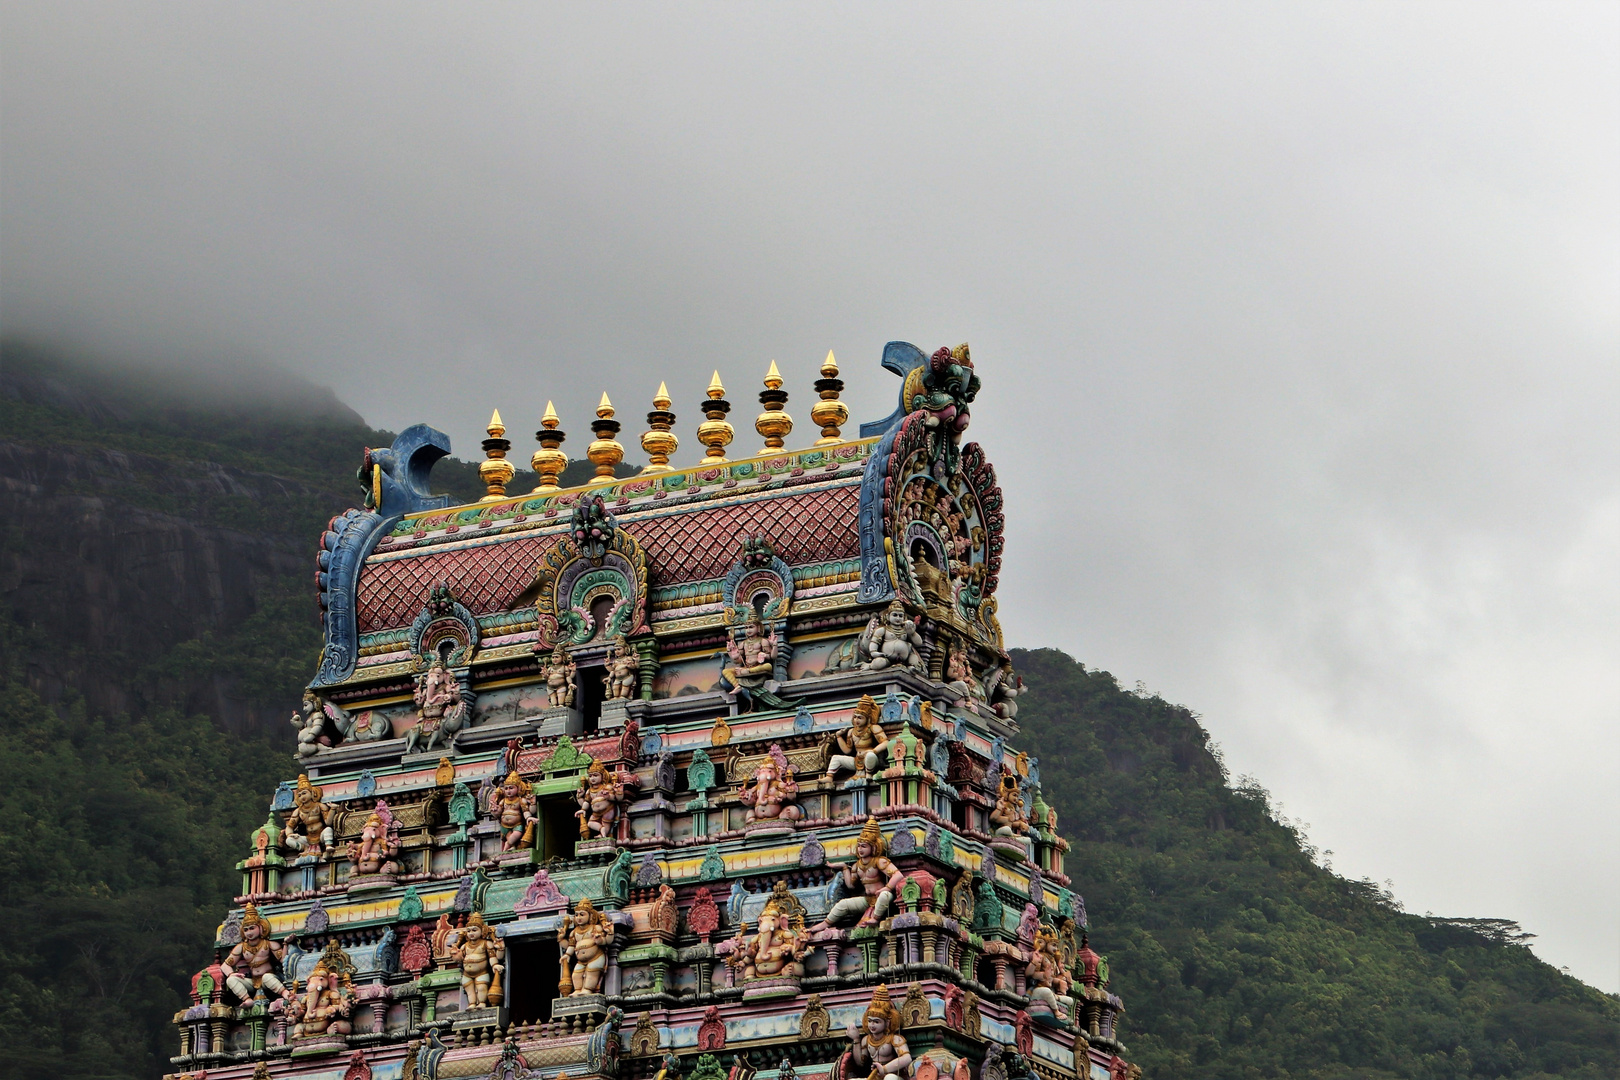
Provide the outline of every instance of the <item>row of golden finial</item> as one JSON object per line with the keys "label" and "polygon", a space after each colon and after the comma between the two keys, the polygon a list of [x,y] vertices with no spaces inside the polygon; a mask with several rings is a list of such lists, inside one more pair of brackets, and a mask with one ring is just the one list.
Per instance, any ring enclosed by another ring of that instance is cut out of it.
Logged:
{"label": "row of golden finial", "polygon": [[[716,370],[699,407],[706,419],[697,428],[697,439],[706,449],[701,465],[726,463],[725,448],[734,440],[734,427],[725,419],[732,407]],[[680,443],[672,429],[676,418],[666,385],[661,382],[647,417],[648,430],[640,436],[640,445],[650,458],[643,475],[673,471],[669,459]],[[820,397],[811,408],[811,420],[822,428],[816,446],[844,441],[839,430],[848,420],[848,407],[839,399],[843,387],[834,355],[829,351],[814,387]],[[783,449],[794,424],[791,416],[784,410],[789,397],[774,359],[763,381],[765,389],[758,395],[763,409],[755,421],[755,430],[766,440],[761,454]],[[626,451],[615,437],[623,426],[614,419],[616,410],[604,392],[591,427],[595,436],[585,454],[597,469],[589,484],[612,482]],[[539,479],[535,494],[559,490],[558,480],[570,459],[560,448],[566,437],[552,403],[548,401],[536,438],[542,448],[533,453],[530,464]],[[488,492],[480,501],[491,502],[507,498],[506,487],[517,470],[505,457],[512,447],[498,409],[493,412],[482,447],[487,459],[478,468]]]}

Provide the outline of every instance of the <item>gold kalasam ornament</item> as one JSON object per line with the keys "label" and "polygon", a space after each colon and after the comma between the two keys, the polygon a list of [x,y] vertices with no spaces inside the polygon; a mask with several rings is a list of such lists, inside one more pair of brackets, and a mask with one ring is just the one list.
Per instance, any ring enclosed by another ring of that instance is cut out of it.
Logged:
{"label": "gold kalasam ornament", "polygon": [[549,399],[541,422],[541,429],[535,432],[535,437],[542,447],[531,456],[531,466],[537,475],[539,483],[532,493],[537,494],[559,490],[558,479],[568,463],[568,456],[559,449],[567,436],[558,426],[561,421]]}
{"label": "gold kalasam ornament", "polygon": [[614,419],[615,410],[605,391],[596,410],[597,419],[591,426],[596,438],[588,447],[587,456],[596,467],[596,475],[589,481],[593,484],[606,483],[614,480],[614,470],[624,457],[624,447],[614,439],[622,425]]}
{"label": "gold kalasam ornament", "polygon": [[813,405],[810,414],[812,421],[821,427],[821,436],[814,445],[827,445],[843,441],[840,432],[841,426],[847,422],[849,414],[848,407],[838,399],[845,383],[838,377],[839,372],[833,352],[830,349],[820,371],[822,377],[813,384],[821,399]]}
{"label": "gold kalasam ornament", "polygon": [[785,444],[785,437],[792,431],[793,419],[783,409],[788,399],[788,393],[781,389],[783,380],[773,359],[763,382],[766,389],[759,394],[759,399],[764,410],[756,419],[755,428],[766,441],[762,452],[781,450]]}
{"label": "gold kalasam ornament", "polygon": [[725,419],[732,405],[724,399],[725,389],[716,370],[706,392],[707,397],[700,407],[707,419],[698,427],[697,438],[707,448],[702,464],[713,465],[726,463],[725,448],[734,438],[734,429]]}
{"label": "gold kalasam ornament", "polygon": [[493,413],[486,431],[490,437],[481,443],[487,459],[479,465],[480,478],[486,484],[487,494],[479,499],[480,503],[500,501],[506,497],[505,487],[515,473],[515,468],[505,457],[510,448],[510,441],[503,437],[506,430],[497,408]]}
{"label": "gold kalasam ornament", "polygon": [[671,403],[666,384],[661,382],[653,401],[653,410],[647,414],[649,430],[642,434],[640,441],[643,450],[649,455],[650,463],[641,471],[644,475],[672,471],[668,461],[678,447],[678,438],[671,430],[677,416],[669,410]]}

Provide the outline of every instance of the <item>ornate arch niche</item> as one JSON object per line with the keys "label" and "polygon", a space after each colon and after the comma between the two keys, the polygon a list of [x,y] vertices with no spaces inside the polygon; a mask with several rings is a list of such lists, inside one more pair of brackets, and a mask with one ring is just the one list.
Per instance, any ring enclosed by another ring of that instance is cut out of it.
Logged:
{"label": "ornate arch niche", "polygon": [[539,587],[535,602],[538,626],[537,651],[549,651],[559,644],[574,648],[603,645],[620,636],[628,638],[649,633],[646,614],[648,574],[646,555],[634,536],[619,526],[600,496],[587,495],[575,507],[568,534],[544,556],[537,575]]}
{"label": "ornate arch niche", "polygon": [[471,611],[457,600],[449,584],[441,583],[432,588],[427,601],[412,623],[408,639],[414,670],[425,671],[435,659],[442,660],[447,668],[467,668],[480,645],[480,633],[477,622]]}

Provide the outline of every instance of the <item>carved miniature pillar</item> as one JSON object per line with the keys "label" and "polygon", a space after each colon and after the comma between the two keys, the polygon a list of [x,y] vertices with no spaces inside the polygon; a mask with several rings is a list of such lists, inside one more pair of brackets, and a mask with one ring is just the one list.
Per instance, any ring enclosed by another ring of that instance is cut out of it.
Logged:
{"label": "carved miniature pillar", "polygon": [[188,1057],[192,1054],[193,1034],[191,1026],[187,1024],[180,1024],[178,1028],[180,1043],[180,1057]]}
{"label": "carved miniature pillar", "polygon": [[838,975],[841,946],[838,941],[828,941],[822,946],[827,958],[827,975],[832,976]]}
{"label": "carved miniature pillar", "polygon": [[250,1018],[251,1048],[256,1053],[263,1052],[266,1048],[266,1038],[268,1021],[261,1009]]}
{"label": "carved miniature pillar", "polygon": [[618,996],[621,992],[621,974],[617,958],[622,947],[622,938],[616,934],[608,949],[608,962],[604,971],[602,987],[602,993],[608,996]]}
{"label": "carved miniature pillar", "polygon": [[699,998],[705,1000],[711,996],[713,991],[713,962],[708,959],[699,959],[694,965],[694,971],[697,977],[697,994]]}
{"label": "carved miniature pillar", "polygon": [[1014,991],[1021,996],[1027,996],[1027,971],[1022,967],[1016,967],[1013,972],[1014,974]]}
{"label": "carved miniature pillar", "polygon": [[226,1016],[211,1016],[209,1023],[210,1033],[210,1049],[213,1054],[223,1053],[225,1049],[225,1035],[227,1023]]}
{"label": "carved miniature pillar", "polygon": [[1006,956],[998,953],[991,956],[995,979],[994,988],[999,990],[1010,989],[1010,981],[1008,977],[1008,964]]}

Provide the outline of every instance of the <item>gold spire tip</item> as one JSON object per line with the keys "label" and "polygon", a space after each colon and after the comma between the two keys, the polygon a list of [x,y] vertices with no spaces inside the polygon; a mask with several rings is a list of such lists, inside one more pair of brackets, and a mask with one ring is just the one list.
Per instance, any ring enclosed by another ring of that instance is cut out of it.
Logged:
{"label": "gold spire tip", "polygon": [[776,363],[773,359],[770,363],[769,370],[764,378],[763,383],[768,389],[775,390],[780,388],[783,382]]}
{"label": "gold spire tip", "polygon": [[821,373],[824,378],[835,378],[838,374],[838,370],[837,363],[832,350],[829,351],[821,369]]}
{"label": "gold spire tip", "polygon": [[555,410],[553,402],[548,400],[544,414],[541,420],[542,426],[546,428],[555,428],[560,423],[560,419]]}
{"label": "gold spire tip", "polygon": [[663,411],[667,411],[671,403],[665,382],[661,381],[658,389],[653,399],[654,408]]}
{"label": "gold spire tip", "polygon": [[615,410],[610,401],[608,396],[604,391],[596,411],[598,417],[606,419],[611,418],[615,415]]}
{"label": "gold spire tip", "polygon": [[722,398],[725,393],[725,389],[721,381],[718,370],[715,370],[710,383],[707,389],[707,394],[710,398],[717,399]]}
{"label": "gold spire tip", "polygon": [[504,424],[500,416],[498,409],[494,409],[487,430],[488,434],[492,437],[499,437],[504,434],[505,428]]}

